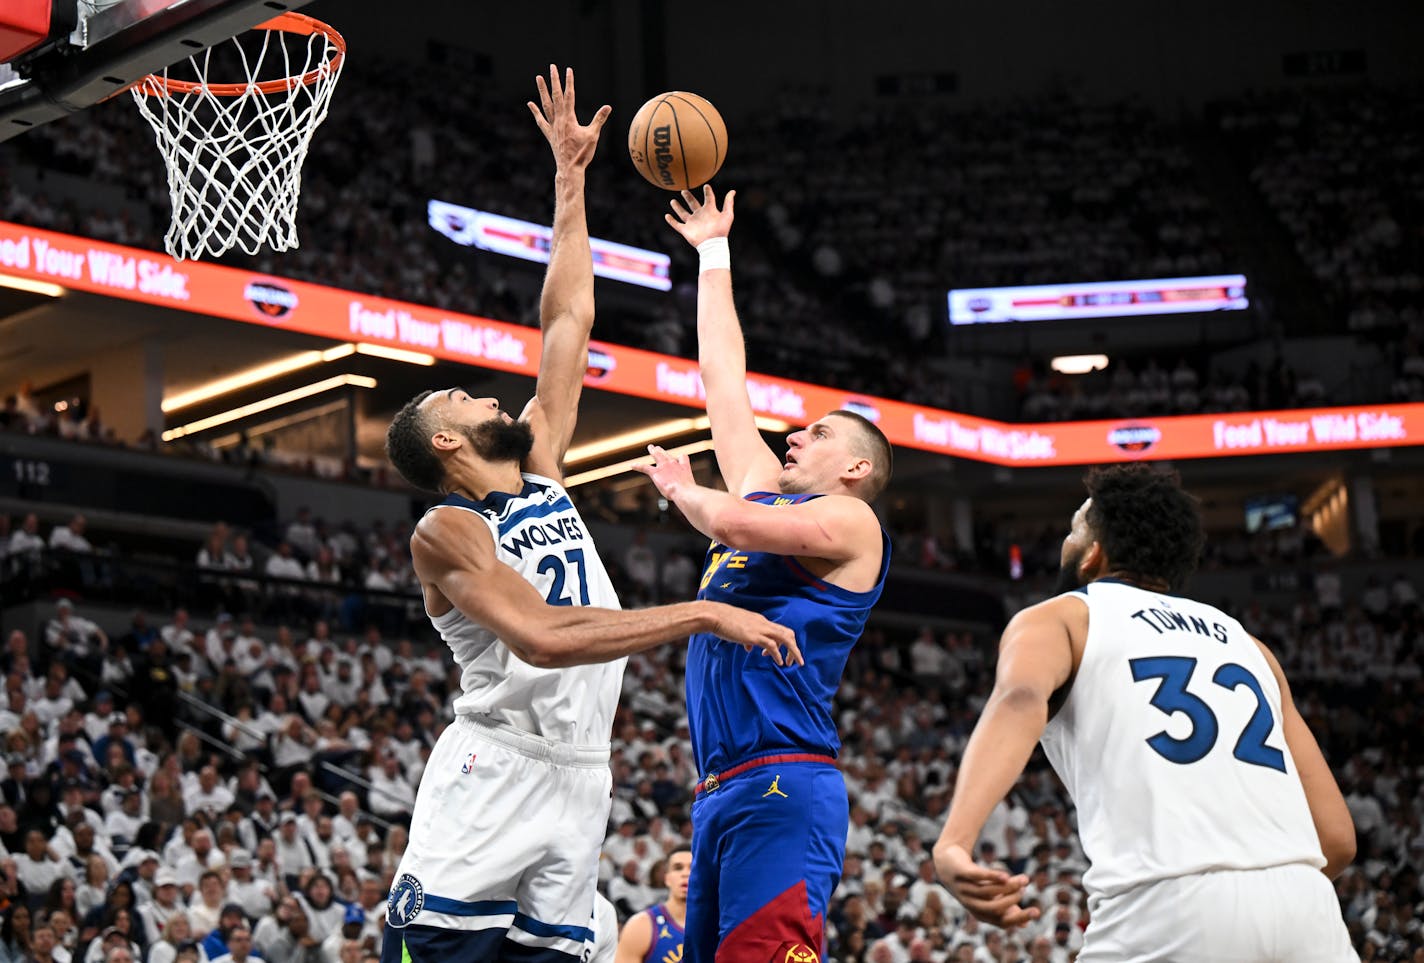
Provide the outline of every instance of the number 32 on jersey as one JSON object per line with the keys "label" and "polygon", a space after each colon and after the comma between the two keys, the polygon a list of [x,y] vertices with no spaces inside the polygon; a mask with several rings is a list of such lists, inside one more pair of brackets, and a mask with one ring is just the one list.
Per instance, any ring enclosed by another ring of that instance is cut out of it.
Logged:
{"label": "number 32 on jersey", "polygon": [[[1196,658],[1163,656],[1133,659],[1128,662],[1135,682],[1159,680],[1150,701],[1151,705],[1167,715],[1182,713],[1190,720],[1191,730],[1185,737],[1177,738],[1163,730],[1145,740],[1149,746],[1168,761],[1183,765],[1200,761],[1214,748],[1221,733],[1218,719],[1207,702],[1186,689],[1198,664]],[[1241,664],[1227,663],[1216,670],[1211,681],[1217,686],[1231,691],[1245,685],[1256,698],[1256,709],[1237,739],[1233,752],[1235,758],[1244,763],[1287,772],[1283,751],[1265,744],[1275,727],[1275,718],[1259,680]]]}

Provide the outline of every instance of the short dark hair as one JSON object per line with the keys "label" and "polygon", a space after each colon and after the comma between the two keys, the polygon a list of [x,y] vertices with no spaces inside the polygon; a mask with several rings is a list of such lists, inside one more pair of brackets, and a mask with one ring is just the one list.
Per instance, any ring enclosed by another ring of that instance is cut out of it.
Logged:
{"label": "short dark hair", "polygon": [[419,405],[433,393],[428,390],[415,396],[397,412],[388,429],[386,441],[387,457],[406,481],[419,490],[440,494],[444,478],[444,466],[430,443],[430,423]]}
{"label": "short dark hair", "polygon": [[1092,469],[1083,479],[1091,500],[1086,519],[1094,538],[1101,544],[1111,566],[1117,571],[1165,581],[1171,591],[1180,591],[1197,565],[1205,541],[1198,500],[1183,489],[1177,471],[1141,464],[1125,464]]}
{"label": "short dark hair", "polygon": [[857,427],[858,442],[855,446],[858,455],[869,460],[872,465],[872,471],[862,484],[858,494],[866,503],[873,502],[884,490],[890,481],[893,469],[893,451],[890,443],[882,431],[866,417],[854,411],[838,409],[828,414],[852,421]]}

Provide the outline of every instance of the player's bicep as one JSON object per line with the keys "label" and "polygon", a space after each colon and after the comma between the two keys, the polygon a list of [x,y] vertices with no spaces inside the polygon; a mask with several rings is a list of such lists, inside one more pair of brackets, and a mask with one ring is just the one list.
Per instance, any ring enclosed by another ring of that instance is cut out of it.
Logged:
{"label": "player's bicep", "polygon": [[588,362],[589,327],[572,316],[549,323],[545,328],[536,387],[536,397],[544,411],[549,426],[549,444],[557,460],[561,461],[569,445],[577,420],[577,409],[581,395]]}
{"label": "player's bicep", "polygon": [[721,543],[749,551],[759,551],[782,555],[842,561],[879,549],[882,541],[878,521],[868,504],[848,496],[827,496],[795,505],[770,506],[744,500],[730,511],[713,534]]}
{"label": "player's bicep", "polygon": [[495,633],[521,659],[531,662],[536,654],[528,641],[536,636],[537,624],[547,605],[536,589],[520,574],[497,558],[494,537],[482,518],[471,513],[448,511],[434,513],[419,524],[412,540],[412,555],[421,583],[435,587],[463,615]]}
{"label": "player's bicep", "polygon": [[724,393],[708,391],[707,406],[718,467],[728,491],[739,496],[758,491],[774,491],[782,468],[782,461],[762,437],[743,382],[738,382],[736,387]]}
{"label": "player's bicep", "polygon": [[1010,621],[1001,638],[995,685],[997,691],[1016,691],[1049,700],[1070,678],[1073,670],[1072,645],[1068,619],[1077,614],[1074,600],[1059,598],[1023,610]]}

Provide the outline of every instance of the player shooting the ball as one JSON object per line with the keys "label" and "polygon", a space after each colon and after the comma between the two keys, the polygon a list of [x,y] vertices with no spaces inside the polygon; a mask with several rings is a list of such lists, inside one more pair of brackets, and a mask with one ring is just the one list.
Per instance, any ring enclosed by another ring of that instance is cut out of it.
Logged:
{"label": "player shooting the ball", "polygon": [[701,255],[698,301],[699,358],[718,464],[728,491],[697,485],[687,462],[652,446],[653,464],[641,468],[699,531],[713,540],[698,596],[751,610],[796,630],[805,664],[786,669],[701,633],[690,638],[687,662],[687,701],[694,756],[702,775],[693,805],[693,855],[684,946],[689,962],[817,960],[824,949],[824,915],[842,867],[848,820],[847,791],[835,761],[840,745],[831,705],[850,651],[883,587],[891,545],[870,505],[890,479],[892,450],[880,430],[855,412],[834,411],[789,436],[784,460],[760,436],[746,386],[745,350],[732,292],[728,239],[734,216],[734,192],[720,209],[709,186],[700,201],[685,190],[667,220]]}

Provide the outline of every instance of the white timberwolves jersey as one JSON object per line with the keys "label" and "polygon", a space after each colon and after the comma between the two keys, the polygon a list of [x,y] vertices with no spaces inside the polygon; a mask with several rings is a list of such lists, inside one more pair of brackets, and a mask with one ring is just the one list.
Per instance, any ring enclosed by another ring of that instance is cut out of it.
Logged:
{"label": "white timberwolves jersey", "polygon": [[[454,702],[455,712],[509,725],[558,743],[604,747],[608,745],[626,660],[556,669],[538,669],[519,659],[494,633],[454,609],[431,622],[451,649],[461,672],[462,693]],[[622,608],[585,525],[564,489],[552,479],[523,472],[524,488],[519,494],[495,493],[478,502],[454,494],[430,511],[454,509],[473,512],[485,519],[495,540],[498,559],[518,571],[551,604]]]}
{"label": "white timberwolves jersey", "polygon": [[1208,605],[1111,581],[1098,581],[1073,594],[1089,606],[1089,628],[1081,665],[1064,704],[1041,738],[1048,758],[1076,803],[1084,852],[1092,864],[1083,881],[1091,897],[1098,900],[1152,881],[1212,871],[1257,869],[1295,863],[1321,868],[1325,863],[1297,769],[1284,739],[1279,686],[1264,655],[1237,621]]}

